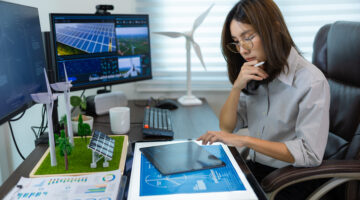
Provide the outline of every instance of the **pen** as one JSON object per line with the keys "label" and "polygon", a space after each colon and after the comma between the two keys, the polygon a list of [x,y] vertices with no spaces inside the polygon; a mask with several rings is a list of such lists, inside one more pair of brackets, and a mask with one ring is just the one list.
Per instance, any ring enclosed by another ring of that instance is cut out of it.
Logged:
{"label": "pen", "polygon": [[254,65],[254,67],[258,67],[264,64],[265,62],[264,61],[259,63],[258,63]]}

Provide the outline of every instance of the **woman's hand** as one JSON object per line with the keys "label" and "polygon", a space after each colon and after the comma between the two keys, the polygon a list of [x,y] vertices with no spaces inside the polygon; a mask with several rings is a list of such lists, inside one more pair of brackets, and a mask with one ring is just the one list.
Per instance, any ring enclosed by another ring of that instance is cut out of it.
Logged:
{"label": "woman's hand", "polygon": [[253,66],[259,62],[256,60],[252,60],[254,61],[246,62],[244,63],[238,76],[234,83],[233,88],[240,89],[240,90],[244,89],[249,81],[252,80],[260,81],[264,79],[268,78],[268,74],[264,71],[262,67],[255,67]]}
{"label": "woman's hand", "polygon": [[280,142],[275,142],[261,139],[249,136],[232,134],[224,131],[208,131],[207,133],[199,137],[197,140],[198,141],[202,140],[202,145],[211,144],[217,142],[221,142],[227,145],[232,146],[241,147],[245,146],[255,151],[273,158],[287,162],[292,163],[296,161],[285,144],[286,143]]}
{"label": "woman's hand", "polygon": [[240,147],[244,146],[244,143],[242,139],[242,137],[244,137],[245,136],[237,135],[223,131],[207,131],[207,133],[201,136],[196,140],[199,141],[201,140],[203,145],[215,143],[213,142],[221,142],[227,145],[235,146]]}

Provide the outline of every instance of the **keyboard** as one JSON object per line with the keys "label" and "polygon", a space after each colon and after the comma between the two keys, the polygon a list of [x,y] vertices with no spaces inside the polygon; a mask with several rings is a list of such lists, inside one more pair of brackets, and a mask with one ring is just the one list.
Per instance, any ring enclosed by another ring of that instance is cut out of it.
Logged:
{"label": "keyboard", "polygon": [[171,118],[171,114],[170,110],[166,109],[162,109],[148,106],[145,109],[144,113],[144,117],[142,131],[144,136],[158,136],[173,137],[174,134],[172,124]]}

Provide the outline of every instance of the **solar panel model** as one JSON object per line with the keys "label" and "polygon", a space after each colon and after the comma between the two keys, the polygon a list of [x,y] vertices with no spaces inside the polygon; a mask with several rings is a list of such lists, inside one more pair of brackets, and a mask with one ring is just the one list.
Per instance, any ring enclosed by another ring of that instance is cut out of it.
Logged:
{"label": "solar panel model", "polygon": [[104,160],[103,167],[107,167],[109,166],[108,161],[112,159],[114,151],[115,144],[115,140],[114,139],[99,131],[95,130],[88,146],[88,148],[92,150],[92,159],[91,168],[96,168],[97,166],[97,162],[104,156]]}

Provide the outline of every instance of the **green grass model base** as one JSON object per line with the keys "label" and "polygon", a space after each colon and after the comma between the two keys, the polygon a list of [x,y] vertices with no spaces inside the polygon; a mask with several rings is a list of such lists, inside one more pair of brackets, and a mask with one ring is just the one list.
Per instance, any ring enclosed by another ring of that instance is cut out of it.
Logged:
{"label": "green grass model base", "polygon": [[54,176],[61,175],[75,175],[86,174],[96,172],[110,171],[119,169],[123,172],[125,162],[128,143],[128,139],[126,135],[120,136],[109,136],[115,140],[115,145],[113,157],[111,161],[109,161],[109,167],[104,168],[102,165],[104,159],[101,159],[98,163],[97,168],[91,168],[90,165],[92,161],[92,150],[87,147],[90,141],[91,137],[87,137],[87,140],[79,138],[74,138],[75,145],[70,156],[68,156],[68,170],[65,170],[65,163],[64,158],[60,156],[60,151],[57,145],[56,150],[57,166],[52,167],[50,163],[50,156],[49,151],[46,151],[42,158],[32,171],[30,177]]}

